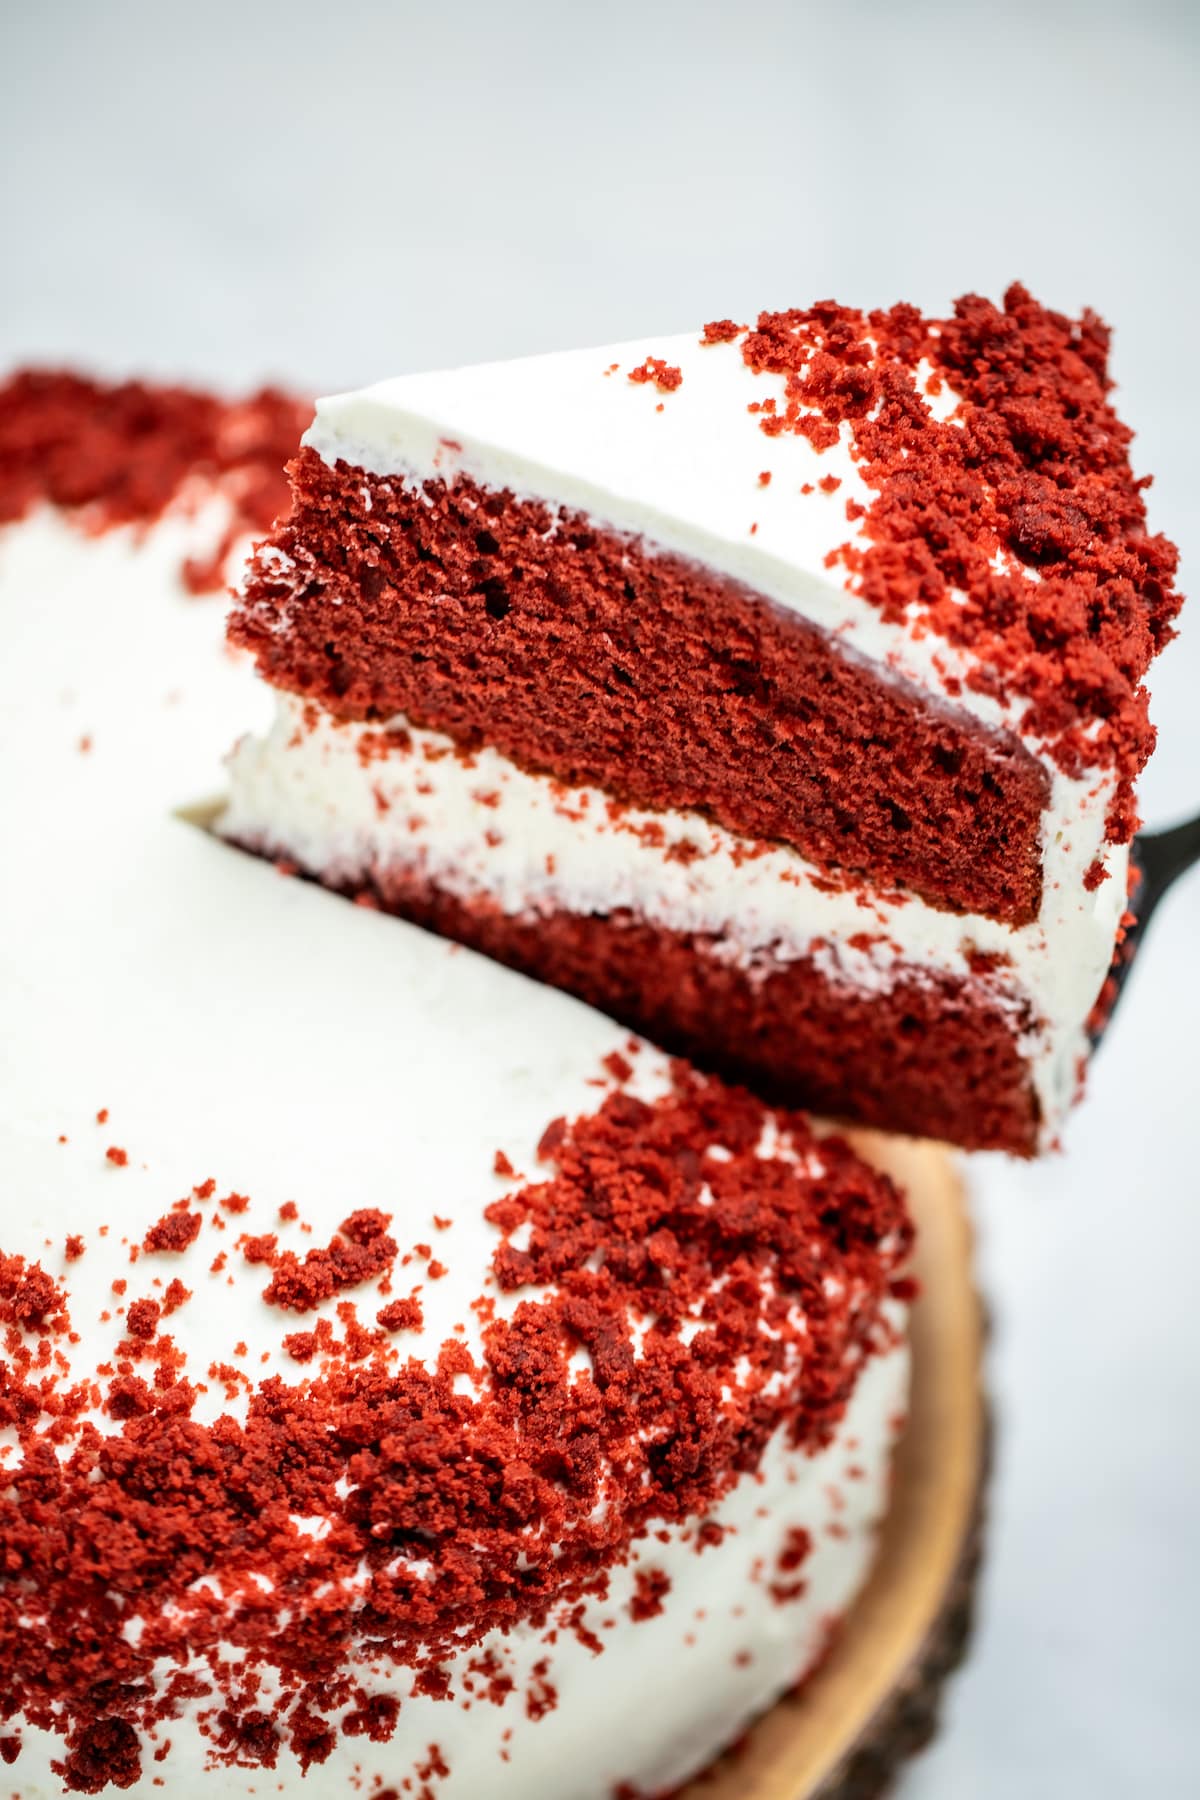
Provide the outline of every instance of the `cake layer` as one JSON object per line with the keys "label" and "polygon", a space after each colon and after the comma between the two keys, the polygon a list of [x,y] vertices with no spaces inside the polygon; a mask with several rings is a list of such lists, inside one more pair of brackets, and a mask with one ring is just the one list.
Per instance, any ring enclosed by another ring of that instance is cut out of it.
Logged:
{"label": "cake layer", "polygon": [[171,812],[214,788],[222,749],[266,697],[222,646],[219,608],[184,597],[179,569],[218,550],[228,506],[218,496],[185,515],[170,506],[153,529],[88,536],[42,509],[0,534],[0,625],[14,682],[0,722],[2,832],[27,874],[1,891],[0,1165],[5,1192],[22,1196],[0,1222],[0,1754],[21,1800],[68,1793],[423,1796],[425,1800],[610,1800],[614,1791],[657,1792],[686,1778],[818,1658],[869,1567],[906,1391],[907,1218],[900,1195],[837,1140],[679,1066],[567,997],[239,855]]}
{"label": "cake layer", "polygon": [[1107,972],[1124,892],[1113,881],[1088,894],[1080,877],[1098,846],[1083,829],[1050,847],[1041,916],[1020,931],[986,917],[949,914],[910,895],[833,882],[785,846],[737,837],[698,814],[620,807],[599,789],[566,786],[520,769],[491,748],[460,752],[450,738],[395,720],[386,728],[340,722],[309,703],[281,696],[270,733],[243,739],[230,761],[230,795],[219,828],[226,836],[347,892],[364,895],[580,995],[667,1044],[789,1100],[975,1146],[1029,1151],[1052,1139],[1077,1089],[1089,1015]]}
{"label": "cake layer", "polygon": [[845,650],[833,634],[692,562],[596,527],[587,516],[483,488],[466,477],[414,487],[329,467],[309,448],[292,464],[293,512],[262,558],[233,637],[254,651],[268,680],[352,719],[385,719],[399,712],[450,733],[464,746],[486,741],[518,763],[652,807],[704,810],[736,832],[787,843],[823,865],[906,885],[940,905],[1025,923],[1036,916],[1041,897],[1042,815],[1050,797],[1048,774],[1011,733],[994,730]]}

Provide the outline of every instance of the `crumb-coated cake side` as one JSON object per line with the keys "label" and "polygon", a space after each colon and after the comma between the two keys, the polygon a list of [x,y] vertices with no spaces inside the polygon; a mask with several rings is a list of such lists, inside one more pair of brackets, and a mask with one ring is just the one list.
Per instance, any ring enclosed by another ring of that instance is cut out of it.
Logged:
{"label": "crumb-coated cake side", "polygon": [[[260,523],[210,460],[148,501],[105,508],[118,482],[23,496],[0,531],[0,624],[12,680],[0,726],[2,830],[24,873],[0,894],[0,967],[6,1024],[0,1094],[0,1250],[0,1794],[263,1795],[599,1800],[662,1793],[698,1769],[819,1658],[870,1568],[907,1396],[910,1220],[901,1194],[841,1141],[671,1059],[575,1001],[403,923],[287,879],[176,814],[217,786],[221,752],[266,694],[223,642],[220,605],[190,597],[182,570],[226,567],[226,535]],[[162,424],[161,396],[143,389],[138,416]]]}
{"label": "crumb-coated cake side", "polygon": [[[276,731],[234,757],[229,835],[337,886],[438,924],[719,1066],[870,1122],[1028,1153],[1053,1141],[1081,1082],[1087,1021],[1122,930],[1136,777],[1153,744],[1143,678],[1178,609],[1173,546],[1149,533],[1128,439],[1109,399],[1106,328],[1090,313],[1071,321],[1012,288],[1001,307],[971,296],[936,320],[905,306],[869,314],[828,303],[652,342],[404,378],[322,402],[291,473],[294,509],[257,554],[231,632],[281,693]],[[646,958],[675,970],[661,1004],[627,972]],[[849,1017],[853,1058],[829,1062],[827,1019]]]}
{"label": "crumb-coated cake side", "polygon": [[269,387],[241,400],[226,401],[208,391],[140,382],[107,383],[70,370],[29,369],[16,372],[0,385],[0,526],[11,525],[41,507],[59,509],[89,535],[124,526],[136,534],[171,512],[176,530],[189,519],[191,536],[170,545],[179,555],[178,582],[191,594],[215,593],[227,588],[250,536],[266,532],[291,503],[283,468],[313,415],[310,402]]}

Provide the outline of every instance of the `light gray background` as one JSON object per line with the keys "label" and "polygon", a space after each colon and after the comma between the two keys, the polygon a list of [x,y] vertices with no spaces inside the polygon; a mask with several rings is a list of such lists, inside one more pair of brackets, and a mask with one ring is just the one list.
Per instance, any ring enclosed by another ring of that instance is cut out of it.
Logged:
{"label": "light gray background", "polygon": [[[1181,5],[770,4],[363,4],[0,3],[0,364],[54,357],[110,370],[196,375],[229,387],[274,375],[314,389],[353,385],[388,373],[673,329],[826,296],[872,305],[903,297],[936,309],[969,287],[997,296],[1015,275],[1063,309],[1091,302],[1116,324],[1115,368],[1140,470],[1156,471],[1151,520],[1179,540],[1191,584],[1200,570],[1198,232],[1200,8]],[[1033,1169],[980,1159],[973,1166],[983,1270],[997,1320],[990,1370],[1002,1417],[990,1556],[973,1659],[951,1691],[944,1734],[905,1780],[904,1800],[1110,1800],[1200,1793],[1200,1471],[1199,876],[1176,891],[1157,925],[1062,1157]],[[1141,791],[1149,823],[1167,823],[1200,804],[1200,613],[1153,674],[1161,746]]]}

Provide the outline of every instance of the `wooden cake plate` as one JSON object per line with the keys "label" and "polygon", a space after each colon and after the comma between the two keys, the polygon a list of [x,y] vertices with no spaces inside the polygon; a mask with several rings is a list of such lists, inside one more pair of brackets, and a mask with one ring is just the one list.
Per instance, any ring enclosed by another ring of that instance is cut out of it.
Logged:
{"label": "wooden cake plate", "polygon": [[887,1791],[906,1758],[927,1743],[935,1731],[942,1685],[965,1651],[981,1545],[983,1502],[988,1460],[988,1422],[980,1369],[985,1325],[972,1274],[972,1242],[961,1183],[951,1153],[927,1143],[859,1132],[849,1134],[861,1152],[889,1171],[906,1190],[918,1229],[916,1271],[923,1291],[912,1312],[913,1383],[909,1420],[896,1454],[893,1496],[872,1576],[847,1618],[832,1653],[812,1677],[759,1721],[734,1751],[682,1791],[677,1800],[871,1800]]}

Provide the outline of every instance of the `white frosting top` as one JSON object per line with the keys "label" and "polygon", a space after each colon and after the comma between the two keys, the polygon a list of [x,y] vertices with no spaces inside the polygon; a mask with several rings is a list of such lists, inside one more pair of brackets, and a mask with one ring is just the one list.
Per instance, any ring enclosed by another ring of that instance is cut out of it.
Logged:
{"label": "white frosting top", "polygon": [[[423,1281],[424,1336],[409,1335],[414,1354],[439,1346],[461,1323],[474,1343],[476,1298],[498,1239],[482,1208],[511,1185],[492,1170],[497,1148],[526,1172],[548,1121],[597,1109],[601,1058],[628,1035],[582,1006],[400,923],[346,903],[228,848],[171,812],[218,787],[220,755],[269,697],[222,646],[220,608],[180,596],[173,577],[183,546],[214,523],[168,519],[141,540],[126,531],[88,539],[44,513],[0,535],[0,631],[9,678],[0,717],[0,825],[13,873],[0,887],[0,987],[5,1024],[0,1073],[0,1251],[37,1261],[68,1289],[75,1339],[63,1379],[91,1378],[114,1357],[128,1307],[178,1275],[194,1295],[165,1324],[205,1392],[195,1416],[238,1415],[245,1401],[211,1365],[297,1378],[281,1339],[314,1321],[263,1303],[264,1271],[243,1266],[234,1248],[240,1232],[278,1232],[285,1247],[325,1244],[351,1209],[380,1207],[402,1249],[431,1240],[446,1277]],[[305,1779],[287,1750],[275,1770],[222,1769],[211,1777],[220,1794],[280,1793],[318,1800],[405,1783],[436,1743],[451,1772],[435,1784],[438,1800],[605,1800],[619,1781],[671,1786],[731,1737],[820,1651],[825,1619],[847,1605],[864,1574],[885,1500],[889,1448],[905,1393],[906,1357],[901,1350],[870,1365],[837,1441],[819,1459],[773,1444],[758,1479],[744,1479],[725,1502],[737,1534],[701,1561],[678,1529],[652,1556],[672,1573],[671,1598],[651,1630],[628,1616],[637,1555],[587,1621],[607,1643],[599,1659],[568,1631],[552,1652],[558,1711],[539,1724],[524,1713],[525,1688],[548,1651],[541,1634],[524,1631],[493,1646],[517,1685],[507,1705],[463,1707],[409,1694],[404,1679],[366,1670],[363,1679],[404,1694],[400,1734],[389,1747],[349,1738]],[[170,1723],[171,1753],[159,1764],[146,1752],[132,1796],[193,1796],[205,1786],[206,1742],[190,1710]],[[183,1255],[129,1254],[173,1204],[210,1179],[250,1201],[236,1218],[208,1200],[200,1238]],[[776,1557],[788,1522],[810,1524],[817,1538],[802,1602],[781,1609],[752,1571]],[[7,1779],[28,1800],[61,1794],[62,1739],[12,1722],[22,1750]],[[633,1704],[665,1666],[682,1676],[634,1729]],[[666,1089],[664,1059],[643,1048],[634,1081],[648,1098]],[[350,1294],[369,1323],[379,1290],[370,1283]],[[16,1446],[0,1429],[0,1492]],[[66,1260],[67,1234],[83,1237],[83,1257]],[[300,1220],[283,1225],[278,1210],[291,1200]],[[422,1258],[396,1282],[422,1280]]]}

